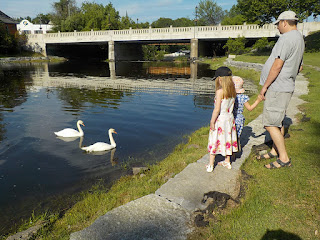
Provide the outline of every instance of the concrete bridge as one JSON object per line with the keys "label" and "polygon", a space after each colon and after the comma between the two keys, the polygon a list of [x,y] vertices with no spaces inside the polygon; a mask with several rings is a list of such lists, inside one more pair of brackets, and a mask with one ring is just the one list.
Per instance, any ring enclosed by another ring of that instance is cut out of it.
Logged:
{"label": "concrete bridge", "polygon": [[[45,55],[47,55],[47,46],[51,44],[62,45],[85,44],[103,44],[108,45],[108,57],[109,61],[122,60],[138,60],[133,57],[142,53],[141,46],[143,44],[170,42],[191,44],[191,58],[197,58],[201,53],[206,51],[206,45],[208,41],[221,40],[226,40],[230,38],[244,37],[250,39],[258,39],[262,37],[273,38],[278,37],[279,33],[275,25],[269,24],[261,26],[253,24],[245,24],[243,25],[230,25],[183,27],[157,28],[139,29],[114,30],[102,31],[68,32],[64,32],[41,34],[32,34],[28,35],[28,46],[33,50],[42,52]],[[307,22],[298,24],[298,29],[305,37],[314,31],[320,30],[320,22]]]}

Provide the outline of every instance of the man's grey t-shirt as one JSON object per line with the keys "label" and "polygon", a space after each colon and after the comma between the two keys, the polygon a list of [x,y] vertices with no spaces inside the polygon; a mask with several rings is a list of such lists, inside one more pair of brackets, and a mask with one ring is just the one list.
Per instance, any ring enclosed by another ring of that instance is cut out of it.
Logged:
{"label": "man's grey t-shirt", "polygon": [[268,90],[280,92],[293,92],[295,87],[295,80],[302,62],[303,54],[305,46],[302,34],[296,30],[292,30],[285,33],[280,36],[277,42],[273,48],[270,56],[264,65],[261,72],[260,81],[260,85],[264,85],[267,78],[272,65],[273,65],[275,59],[279,58],[285,62],[279,74],[272,84],[269,86]]}

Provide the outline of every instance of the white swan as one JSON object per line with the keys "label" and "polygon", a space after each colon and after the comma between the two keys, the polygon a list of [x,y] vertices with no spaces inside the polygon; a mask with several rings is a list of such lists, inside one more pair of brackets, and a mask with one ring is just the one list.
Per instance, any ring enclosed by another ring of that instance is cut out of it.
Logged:
{"label": "white swan", "polygon": [[89,152],[105,151],[110,150],[116,147],[116,144],[113,138],[112,133],[118,134],[117,133],[114,129],[110,128],[108,132],[110,141],[110,144],[109,144],[102,142],[98,142],[94,144],[87,147],[82,147],[81,149],[86,151]]}
{"label": "white swan", "polygon": [[77,123],[77,127],[79,131],[76,130],[71,128],[66,128],[60,131],[56,132],[54,132],[57,136],[62,137],[79,137],[84,136],[84,133],[80,126],[81,125],[85,126],[82,120],[78,120]]}

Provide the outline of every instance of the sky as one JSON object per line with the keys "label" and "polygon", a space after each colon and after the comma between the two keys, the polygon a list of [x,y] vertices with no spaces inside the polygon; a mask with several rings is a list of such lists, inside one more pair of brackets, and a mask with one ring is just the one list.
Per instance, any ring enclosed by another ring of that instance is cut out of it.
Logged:
{"label": "sky", "polygon": [[[91,2],[106,5],[111,2],[116,10],[120,12],[120,16],[125,16],[127,11],[129,17],[135,21],[138,19],[139,22],[148,22],[150,23],[162,17],[174,19],[185,17],[192,19],[195,17],[195,7],[199,2],[201,0],[76,0],[77,7],[81,7],[82,2]],[[36,15],[41,13],[46,14],[53,11],[52,4],[55,2],[59,2],[59,0],[0,0],[0,10],[12,18],[24,17],[29,16],[33,19]],[[233,5],[237,3],[237,0],[216,0],[216,3],[224,10],[229,10]]]}

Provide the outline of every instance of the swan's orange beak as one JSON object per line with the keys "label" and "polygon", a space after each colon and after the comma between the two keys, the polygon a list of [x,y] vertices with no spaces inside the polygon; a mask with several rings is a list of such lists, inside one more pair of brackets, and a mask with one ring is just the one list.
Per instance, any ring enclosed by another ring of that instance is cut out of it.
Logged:
{"label": "swan's orange beak", "polygon": [[118,134],[116,133],[118,132],[114,131],[115,134]]}
{"label": "swan's orange beak", "polygon": [[85,124],[83,122],[81,125],[85,126]]}

